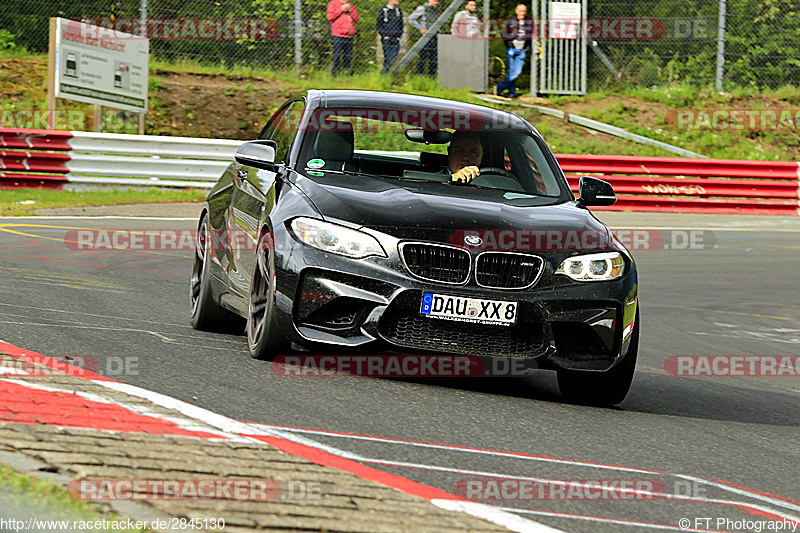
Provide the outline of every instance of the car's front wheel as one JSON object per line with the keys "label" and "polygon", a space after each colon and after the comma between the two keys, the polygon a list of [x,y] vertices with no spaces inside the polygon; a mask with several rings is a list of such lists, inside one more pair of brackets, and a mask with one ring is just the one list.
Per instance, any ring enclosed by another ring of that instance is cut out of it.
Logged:
{"label": "car's front wheel", "polygon": [[249,310],[246,328],[250,355],[255,359],[270,360],[281,352],[289,349],[289,342],[276,326],[274,319],[274,276],[268,250],[263,246],[265,235],[260,239],[258,247],[254,271],[251,282],[249,301]]}
{"label": "car's front wheel", "polygon": [[621,403],[627,395],[633,379],[638,352],[640,322],[638,308],[627,354],[622,362],[606,372],[591,372],[561,369],[557,373],[559,388],[563,397],[569,401],[581,404],[603,406],[609,406]]}
{"label": "car's front wheel", "polygon": [[190,286],[190,297],[191,307],[190,322],[193,328],[200,330],[213,331],[228,330],[241,332],[244,322],[241,317],[219,306],[214,300],[210,283],[210,263],[211,247],[208,215],[204,214],[199,227],[196,238],[195,253]]}

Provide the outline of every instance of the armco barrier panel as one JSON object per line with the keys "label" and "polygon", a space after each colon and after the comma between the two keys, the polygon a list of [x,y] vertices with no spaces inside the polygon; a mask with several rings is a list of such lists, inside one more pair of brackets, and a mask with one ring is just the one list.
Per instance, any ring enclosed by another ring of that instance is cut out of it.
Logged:
{"label": "armco barrier panel", "polygon": [[698,212],[721,214],[763,214],[800,215],[799,187],[800,183],[800,163],[776,161],[725,160],[629,156],[560,154],[556,156],[573,190],[577,191],[579,176],[589,175],[603,179],[612,184],[619,200],[615,205],[599,209],[623,211]]}
{"label": "armco barrier panel", "polygon": [[0,129],[0,188],[21,187],[60,187],[67,183],[107,185],[211,188],[230,162],[241,141],[216,139],[152,136],[45,130]]}
{"label": "armco barrier panel", "polygon": [[[0,188],[19,187],[60,187],[67,183],[115,185],[210,188],[231,160],[241,141],[199,138],[149,136],[46,130],[0,129]],[[644,211],[799,215],[800,211],[800,164],[795,162],[723,160],[680,158],[598,155],[557,154],[558,159],[575,193],[580,176],[589,175],[605,179],[613,185],[618,197],[616,205],[598,209]]]}

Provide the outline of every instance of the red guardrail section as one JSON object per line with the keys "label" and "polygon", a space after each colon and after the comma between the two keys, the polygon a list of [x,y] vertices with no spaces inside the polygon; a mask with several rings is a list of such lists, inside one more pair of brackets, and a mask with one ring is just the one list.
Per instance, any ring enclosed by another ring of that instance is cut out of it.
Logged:
{"label": "red guardrail section", "polygon": [[598,209],[638,211],[693,212],[729,214],[767,214],[800,215],[800,164],[795,162],[702,159],[603,155],[557,154],[557,158],[568,179],[571,187],[576,193],[580,176],[589,175],[603,179],[612,184],[619,198],[614,206]]}
{"label": "red guardrail section", "polygon": [[[64,164],[71,159],[66,152],[72,149],[68,142],[72,136],[71,132],[54,130],[14,129],[0,128],[0,165],[0,188],[38,187],[59,188],[69,181],[65,174],[69,172]],[[25,151],[5,150],[6,148],[26,150]]]}

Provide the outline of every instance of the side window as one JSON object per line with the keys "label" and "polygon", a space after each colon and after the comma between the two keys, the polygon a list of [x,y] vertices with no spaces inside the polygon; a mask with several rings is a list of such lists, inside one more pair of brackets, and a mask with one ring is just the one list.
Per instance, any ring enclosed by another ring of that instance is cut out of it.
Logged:
{"label": "side window", "polygon": [[276,162],[286,162],[288,155],[289,149],[296,136],[305,106],[304,100],[296,100],[286,105],[275,113],[272,118],[262,131],[258,138],[261,140],[271,140],[275,141],[277,145]]}

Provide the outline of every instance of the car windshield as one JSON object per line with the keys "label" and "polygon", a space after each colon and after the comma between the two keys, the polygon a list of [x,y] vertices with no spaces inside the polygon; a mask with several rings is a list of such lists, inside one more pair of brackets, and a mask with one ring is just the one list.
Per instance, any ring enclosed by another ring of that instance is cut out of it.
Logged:
{"label": "car windshield", "polygon": [[[509,198],[562,197],[566,189],[539,140],[530,133],[503,125],[482,123],[473,116],[459,115],[457,110],[429,111],[351,109],[347,110],[324,109],[307,116],[298,169],[311,176],[342,174],[417,183],[452,184],[450,176],[460,165],[469,164],[480,168],[480,175],[466,189],[492,189],[503,191]],[[465,155],[457,142],[452,142],[454,134],[473,138],[472,154]]]}

